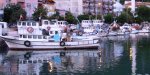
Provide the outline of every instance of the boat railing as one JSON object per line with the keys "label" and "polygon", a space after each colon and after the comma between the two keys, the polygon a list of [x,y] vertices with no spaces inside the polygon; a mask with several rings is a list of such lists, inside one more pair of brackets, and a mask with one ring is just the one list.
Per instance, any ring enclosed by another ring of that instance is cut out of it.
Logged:
{"label": "boat railing", "polygon": [[83,40],[70,42],[65,42],[67,46],[68,45],[88,45],[97,44],[99,40],[98,39],[95,39],[91,40]]}

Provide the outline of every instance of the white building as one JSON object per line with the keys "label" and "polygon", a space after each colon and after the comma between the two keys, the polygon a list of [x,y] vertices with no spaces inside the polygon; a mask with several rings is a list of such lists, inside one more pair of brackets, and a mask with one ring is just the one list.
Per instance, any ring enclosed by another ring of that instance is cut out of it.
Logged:
{"label": "white building", "polygon": [[82,0],[55,0],[55,3],[56,9],[60,10],[69,11],[75,16],[82,14],[83,14],[83,9]]}
{"label": "white building", "polygon": [[23,1],[25,2],[24,6],[26,7],[24,8],[27,13],[27,17],[32,17],[33,12],[34,13],[36,7],[37,9],[38,4],[38,0],[27,0]]}

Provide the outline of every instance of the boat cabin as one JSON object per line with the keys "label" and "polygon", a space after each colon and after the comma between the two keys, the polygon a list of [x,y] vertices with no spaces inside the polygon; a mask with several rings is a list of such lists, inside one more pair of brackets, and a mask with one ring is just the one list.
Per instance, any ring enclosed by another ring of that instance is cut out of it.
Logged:
{"label": "boat cabin", "polygon": [[91,33],[89,34],[93,33],[96,34],[94,33],[98,33],[99,29],[100,31],[102,24],[103,26],[103,22],[100,20],[83,20],[82,23],[82,27],[84,32],[87,33]]}
{"label": "boat cabin", "polygon": [[101,25],[99,26],[103,25],[103,24],[102,20],[82,20],[82,27],[85,27],[94,26]]}
{"label": "boat cabin", "polygon": [[42,20],[42,29],[46,29],[49,33],[49,35],[54,36],[56,34],[62,35],[61,34],[64,30],[66,27],[68,23],[65,21],[51,20],[53,21],[46,20]]}
{"label": "boat cabin", "polygon": [[18,33],[18,34],[22,34],[31,35],[42,35],[42,30],[41,30],[38,22],[34,21],[20,21],[17,23]]}
{"label": "boat cabin", "polygon": [[51,21],[47,20],[43,20],[41,21],[41,25],[40,27],[39,22],[31,21],[20,21],[17,23],[18,31],[19,39],[22,40],[27,40],[38,41],[36,40],[40,41],[55,40],[55,38],[61,38],[58,36],[61,36],[61,34],[66,26],[67,24],[67,22],[65,21],[61,21],[53,20]]}

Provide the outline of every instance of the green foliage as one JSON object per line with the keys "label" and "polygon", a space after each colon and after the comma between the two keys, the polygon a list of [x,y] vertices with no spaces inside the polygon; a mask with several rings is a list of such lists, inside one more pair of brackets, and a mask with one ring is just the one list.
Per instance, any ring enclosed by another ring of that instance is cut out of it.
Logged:
{"label": "green foliage", "polygon": [[139,24],[143,21],[141,17],[137,16],[139,17],[135,17],[134,21],[135,23],[139,23]]}
{"label": "green foliage", "polygon": [[4,17],[3,18],[5,22],[12,23],[16,22],[20,19],[20,15],[23,15],[23,19],[27,18],[26,17],[26,13],[24,9],[23,10],[19,4],[15,4],[17,5],[10,5],[4,8]]}
{"label": "green foliage", "polygon": [[123,4],[124,4],[125,0],[120,0],[120,3]]}
{"label": "green foliage", "polygon": [[129,23],[133,22],[133,17],[129,14],[126,12],[122,12],[121,15],[120,14],[117,18],[117,21],[122,24],[126,23],[125,22]]}
{"label": "green foliage", "polygon": [[110,24],[114,21],[113,15],[112,14],[108,14],[104,16],[104,20],[106,21],[103,22]]}
{"label": "green foliage", "polygon": [[88,20],[89,19],[89,15],[87,14],[83,14],[85,15],[79,15],[78,18],[80,22],[83,20]]}
{"label": "green foliage", "polygon": [[68,23],[73,24],[77,24],[77,21],[73,15],[69,12],[68,11],[65,15],[65,19]]}
{"label": "green foliage", "polygon": [[141,6],[139,7],[138,7],[136,11],[137,11],[137,15],[143,19],[145,21],[149,21],[150,23],[150,8],[145,6]]}
{"label": "green foliage", "polygon": [[47,9],[41,6],[37,8],[36,8],[32,16],[33,16],[33,19],[37,21],[40,19],[38,18],[45,19],[47,18]]}
{"label": "green foliage", "polygon": [[144,2],[150,2],[150,0],[141,0]]}
{"label": "green foliage", "polygon": [[64,20],[64,17],[60,16],[60,13],[56,11],[56,13],[49,17],[49,19],[53,19]]}
{"label": "green foliage", "polygon": [[[91,15],[86,14],[82,15],[79,15],[78,18],[80,22],[83,20],[95,19],[101,19],[101,15],[96,15],[98,16],[94,15]],[[96,18],[96,17],[97,17],[98,18]]]}

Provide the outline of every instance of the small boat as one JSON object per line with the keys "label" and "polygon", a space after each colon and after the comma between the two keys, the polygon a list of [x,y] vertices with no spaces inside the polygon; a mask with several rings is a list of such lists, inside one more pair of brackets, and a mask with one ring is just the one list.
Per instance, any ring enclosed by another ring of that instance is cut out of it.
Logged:
{"label": "small boat", "polygon": [[118,31],[120,28],[118,24],[117,24],[115,20],[110,26],[108,34],[108,36],[117,36],[118,35]]}
{"label": "small boat", "polygon": [[101,27],[103,24],[102,20],[82,20],[82,23],[81,23],[84,33],[88,34],[92,34],[93,35],[98,34],[99,30],[100,32]]}
{"label": "small boat", "polygon": [[[99,44],[98,43],[98,39],[94,38],[86,40],[84,38],[77,41],[78,40],[74,41],[72,39],[70,35],[69,37],[67,33],[66,36],[66,38],[64,38],[64,35],[66,27],[67,22],[65,21],[56,21],[42,20],[40,26],[39,22],[31,21],[19,21],[18,24],[17,22],[18,34],[14,36],[0,36],[0,37],[4,39],[8,46],[11,50],[45,50],[66,49],[70,49],[87,48],[98,48]],[[78,39],[77,37],[76,39]]]}

